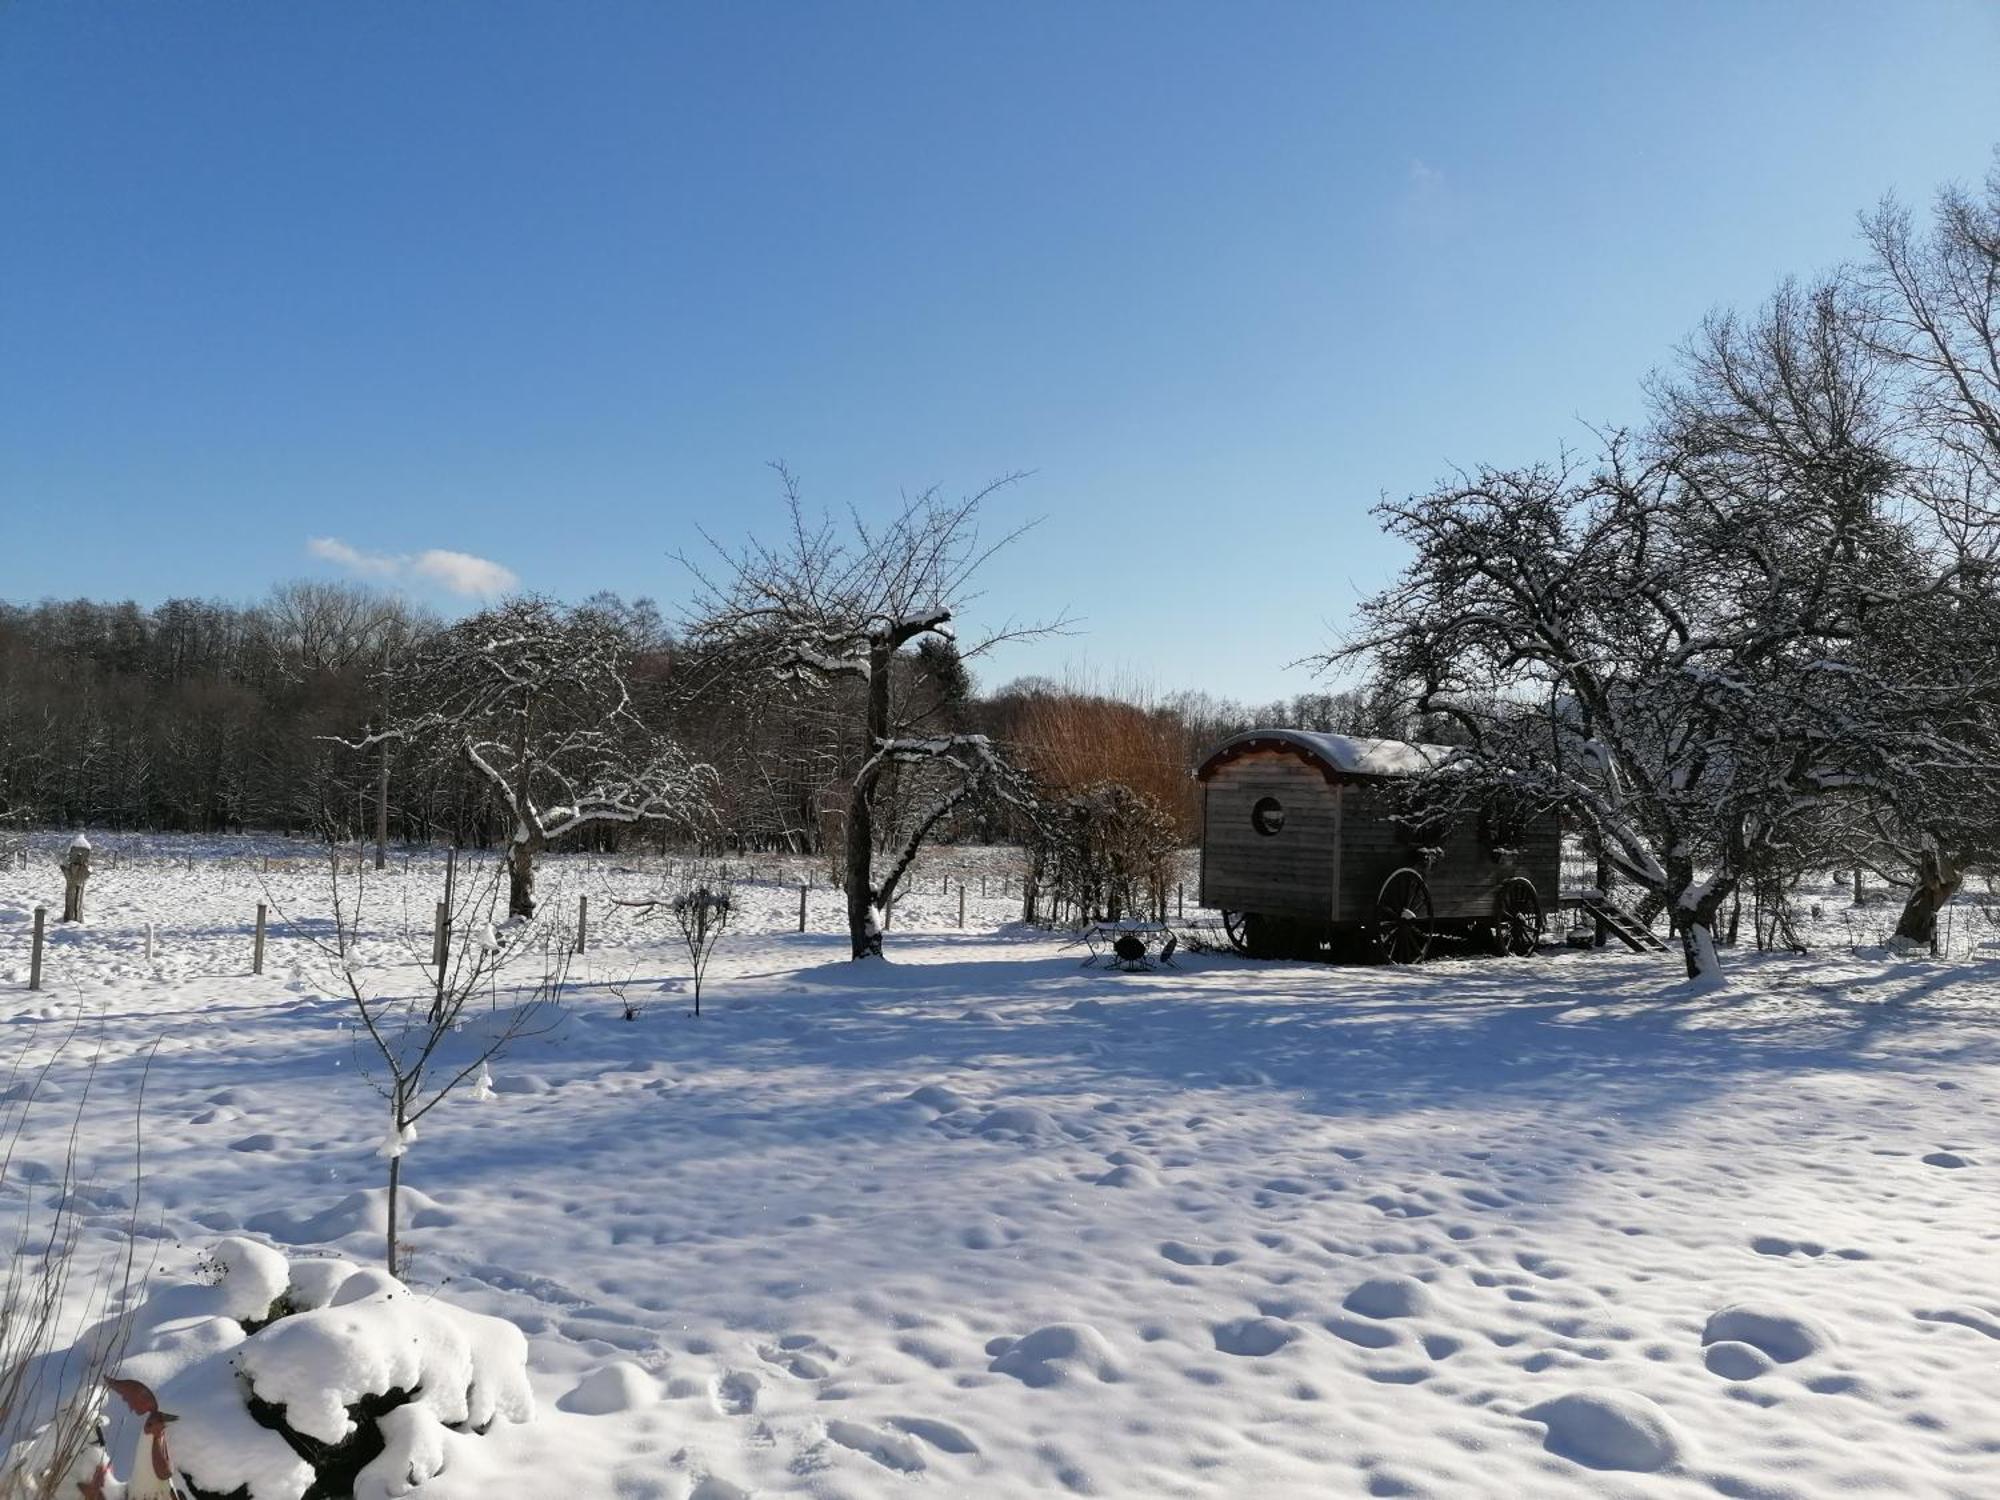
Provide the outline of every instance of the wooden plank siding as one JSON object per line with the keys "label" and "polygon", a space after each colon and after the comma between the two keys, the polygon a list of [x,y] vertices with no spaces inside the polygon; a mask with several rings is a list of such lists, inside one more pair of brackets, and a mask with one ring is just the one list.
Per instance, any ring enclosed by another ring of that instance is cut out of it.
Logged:
{"label": "wooden plank siding", "polygon": [[1467,817],[1448,831],[1437,857],[1426,866],[1404,827],[1392,820],[1394,788],[1379,783],[1346,787],[1347,813],[1340,849],[1341,886],[1344,898],[1337,909],[1337,921],[1372,921],[1375,901],[1383,882],[1397,869],[1409,865],[1423,874],[1431,895],[1434,916],[1441,921],[1483,920],[1493,915],[1496,890],[1514,877],[1529,879],[1540,897],[1545,915],[1554,914],[1559,894],[1560,818],[1551,814],[1532,823],[1511,855],[1500,859],[1484,845],[1476,817]]}
{"label": "wooden plank siding", "polygon": [[[1559,899],[1560,819],[1552,814],[1535,822],[1507,858],[1498,858],[1484,846],[1477,817],[1468,817],[1448,831],[1438,857],[1426,865],[1404,826],[1393,821],[1394,785],[1373,777],[1333,776],[1285,751],[1252,751],[1218,767],[1204,784],[1201,895],[1204,906],[1321,922],[1372,922],[1379,888],[1394,870],[1408,865],[1422,871],[1430,890],[1435,918],[1442,922],[1484,921],[1493,915],[1497,889],[1516,876],[1531,881],[1547,915],[1553,916]],[[1285,810],[1284,826],[1275,836],[1259,833],[1250,810],[1264,796],[1275,797]]]}
{"label": "wooden plank siding", "polygon": [[[1324,921],[1331,915],[1336,872],[1340,812],[1336,790],[1320,771],[1287,754],[1256,753],[1235,761],[1205,783],[1202,901],[1207,906]],[[1258,832],[1250,814],[1258,799],[1273,796],[1286,812],[1283,827],[1274,836]]]}

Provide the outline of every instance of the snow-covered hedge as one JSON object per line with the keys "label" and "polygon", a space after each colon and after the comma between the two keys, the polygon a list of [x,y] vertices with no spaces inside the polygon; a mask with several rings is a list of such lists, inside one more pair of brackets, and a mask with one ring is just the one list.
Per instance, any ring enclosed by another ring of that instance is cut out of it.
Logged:
{"label": "snow-covered hedge", "polygon": [[388,1273],[333,1259],[289,1260],[274,1249],[243,1238],[218,1242],[199,1276],[155,1290],[133,1315],[126,1354],[115,1370],[113,1387],[144,1420],[128,1469],[131,1500],[170,1493],[170,1475],[196,1500],[293,1500],[351,1494],[359,1500],[408,1495],[444,1468],[452,1444],[472,1441],[496,1420],[527,1421],[533,1414],[524,1336],[512,1324],[417,1295]]}

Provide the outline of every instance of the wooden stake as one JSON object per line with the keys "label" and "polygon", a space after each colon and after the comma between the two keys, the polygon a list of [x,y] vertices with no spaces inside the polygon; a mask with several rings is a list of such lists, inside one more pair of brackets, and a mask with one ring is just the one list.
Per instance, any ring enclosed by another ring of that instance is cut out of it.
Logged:
{"label": "wooden stake", "polygon": [[39,905],[34,908],[34,912],[29,989],[34,992],[40,990],[43,964],[44,934],[47,907]]}
{"label": "wooden stake", "polygon": [[799,888],[799,902],[798,931],[803,934],[806,930],[807,910],[807,898],[808,888],[806,883],[802,881]]}
{"label": "wooden stake", "polygon": [[253,974],[262,975],[264,965],[267,910],[266,903],[257,903],[253,957]]}
{"label": "wooden stake", "polygon": [[433,962],[438,971],[440,985],[443,981],[448,950],[447,930],[447,904],[441,901],[436,903],[434,915]]}
{"label": "wooden stake", "polygon": [[588,895],[580,895],[577,931],[575,950],[579,955],[585,951],[586,944]]}
{"label": "wooden stake", "polygon": [[959,889],[958,916],[957,924],[960,929],[965,928],[966,900],[966,888],[962,879]]}
{"label": "wooden stake", "polygon": [[1184,918],[1184,883],[1177,883],[1176,890],[1176,913],[1177,919]]}

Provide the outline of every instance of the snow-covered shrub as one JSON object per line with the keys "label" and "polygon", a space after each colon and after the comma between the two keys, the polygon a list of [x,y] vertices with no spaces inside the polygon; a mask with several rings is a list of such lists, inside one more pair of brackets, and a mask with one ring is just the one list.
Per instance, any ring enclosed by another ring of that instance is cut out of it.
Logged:
{"label": "snow-covered shrub", "polygon": [[1030,852],[1037,864],[1046,918],[1054,923],[1163,914],[1179,847],[1178,829],[1169,813],[1153,797],[1117,781],[1098,781],[1049,800],[1047,815],[1039,822]]}
{"label": "snow-covered shrub", "polygon": [[129,1471],[131,1498],[184,1493],[196,1500],[311,1500],[352,1494],[358,1500],[409,1494],[443,1469],[453,1445],[474,1440],[500,1418],[521,1423],[534,1415],[523,1334],[511,1324],[416,1295],[387,1272],[334,1259],[289,1260],[278,1251],[244,1238],[220,1241],[197,1276],[157,1288],[132,1316],[125,1353],[110,1384],[142,1420]]}

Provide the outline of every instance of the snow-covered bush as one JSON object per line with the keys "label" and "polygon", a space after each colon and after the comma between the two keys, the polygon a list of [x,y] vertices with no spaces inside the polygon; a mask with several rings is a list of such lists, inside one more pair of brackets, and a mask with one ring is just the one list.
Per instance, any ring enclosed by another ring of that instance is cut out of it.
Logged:
{"label": "snow-covered bush", "polygon": [[352,1494],[358,1500],[409,1494],[443,1469],[453,1445],[473,1441],[499,1419],[522,1422],[534,1415],[523,1334],[511,1324],[416,1295],[386,1272],[335,1259],[296,1260],[248,1239],[220,1241],[197,1276],[158,1287],[131,1316],[125,1354],[109,1384],[141,1420],[128,1474],[131,1498],[185,1493],[194,1500],[307,1500]]}
{"label": "snow-covered bush", "polygon": [[1181,840],[1171,814],[1147,793],[1108,779],[1048,797],[1044,816],[1037,821],[1030,847],[1044,901],[1043,916],[1054,923],[1165,914],[1166,898]]}

